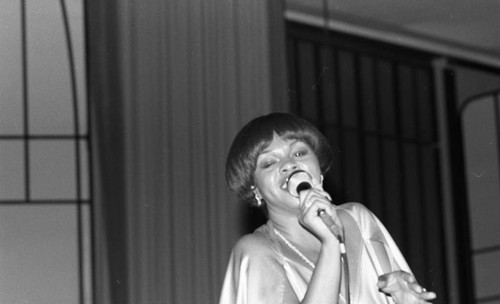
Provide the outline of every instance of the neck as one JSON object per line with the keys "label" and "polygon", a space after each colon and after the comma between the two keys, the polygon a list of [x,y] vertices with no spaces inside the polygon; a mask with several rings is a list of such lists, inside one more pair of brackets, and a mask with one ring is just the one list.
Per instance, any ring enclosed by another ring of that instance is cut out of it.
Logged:
{"label": "neck", "polygon": [[272,222],[275,228],[282,234],[291,242],[298,246],[302,250],[312,252],[319,252],[321,245],[320,241],[310,232],[305,228],[301,225],[296,214],[291,214],[275,213],[269,212],[269,218]]}

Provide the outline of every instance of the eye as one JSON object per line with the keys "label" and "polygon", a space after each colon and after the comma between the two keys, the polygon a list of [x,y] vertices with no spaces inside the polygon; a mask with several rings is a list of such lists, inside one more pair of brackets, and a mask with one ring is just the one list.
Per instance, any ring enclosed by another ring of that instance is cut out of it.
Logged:
{"label": "eye", "polygon": [[266,160],[261,163],[261,168],[265,168],[263,169],[269,168],[275,164],[276,162],[276,161],[272,159],[270,160]]}
{"label": "eye", "polygon": [[299,150],[293,153],[293,156],[296,157],[300,157],[306,155],[308,153],[307,149],[302,149],[300,150]]}

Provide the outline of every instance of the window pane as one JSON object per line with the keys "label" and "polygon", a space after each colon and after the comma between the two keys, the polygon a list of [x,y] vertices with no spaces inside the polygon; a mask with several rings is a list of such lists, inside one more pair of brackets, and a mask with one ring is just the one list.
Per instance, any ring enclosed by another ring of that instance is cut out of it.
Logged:
{"label": "window pane", "polygon": [[0,142],[0,200],[19,199],[24,199],[25,190],[24,192],[25,185],[24,178],[24,164],[23,141],[16,141],[4,140]]}
{"label": "window pane", "polygon": [[498,276],[500,273],[500,263],[497,262],[500,261],[500,251],[477,255],[474,258],[475,274],[474,272],[476,287],[476,298],[500,296],[500,292],[498,287]]}
{"label": "window pane", "polygon": [[66,7],[68,11],[70,21],[71,39],[73,45],[74,67],[76,75],[77,88],[79,108],[78,107],[79,119],[79,130],[80,134],[87,134],[88,132],[87,120],[88,116],[87,107],[87,100],[85,64],[85,51],[84,28],[84,1],[66,1]]}
{"label": "window pane", "polygon": [[29,1],[27,6],[28,22],[27,28],[28,44],[28,68],[30,131],[33,134],[74,134],[71,90],[67,51],[61,9],[58,1]]}
{"label": "window pane", "polygon": [[22,85],[21,44],[20,23],[19,0],[2,0],[0,12],[1,27],[0,34],[0,90],[1,94],[0,99],[0,134],[22,134],[23,130],[22,111]]}
{"label": "window pane", "polygon": [[498,167],[497,132],[495,124],[493,97],[471,103],[466,109],[463,116],[464,130],[464,138],[466,162],[466,175],[468,187],[468,197],[471,221],[473,248],[478,249],[485,247],[500,245],[500,237],[492,231],[500,231],[500,203],[500,186]]}
{"label": "window pane", "polygon": [[78,268],[76,207],[65,205],[44,206],[22,205],[0,205],[0,276],[0,303],[29,303],[46,304],[63,303],[67,304],[78,303],[78,279],[79,275]]}
{"label": "window pane", "polygon": [[30,144],[30,167],[31,195],[32,199],[76,199],[76,184],[75,161],[75,148],[74,141],[68,140],[62,140],[54,141],[32,141]]}

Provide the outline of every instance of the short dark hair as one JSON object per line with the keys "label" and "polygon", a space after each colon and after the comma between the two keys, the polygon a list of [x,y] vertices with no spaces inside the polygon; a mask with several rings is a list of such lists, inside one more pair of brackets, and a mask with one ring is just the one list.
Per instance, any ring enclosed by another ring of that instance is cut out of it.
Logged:
{"label": "short dark hair", "polygon": [[317,156],[322,173],[325,174],[329,169],[332,163],[333,155],[332,149],[326,137],[313,125],[309,122],[297,116],[287,113],[272,113],[254,119],[247,123],[239,132],[234,139],[228,154],[225,173],[228,186],[232,190],[237,194],[239,198],[245,201],[252,201],[254,195],[251,189],[257,159],[261,152],[269,146],[274,138],[274,134],[285,140],[293,139],[302,141],[308,144]]}

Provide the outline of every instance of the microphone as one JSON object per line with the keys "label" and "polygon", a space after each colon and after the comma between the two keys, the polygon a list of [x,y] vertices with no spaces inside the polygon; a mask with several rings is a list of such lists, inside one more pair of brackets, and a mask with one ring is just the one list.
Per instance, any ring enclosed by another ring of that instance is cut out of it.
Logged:
{"label": "microphone", "polygon": [[[300,192],[308,190],[312,188],[311,182],[312,178],[308,173],[302,170],[298,170],[288,177],[287,182],[287,189],[289,193],[293,196],[298,197]],[[334,221],[326,212],[326,211],[322,209],[318,211],[318,215],[334,235],[339,239],[340,243],[343,243],[343,234],[339,226]]]}
{"label": "microphone", "polygon": [[288,177],[286,181],[287,187],[288,192],[293,196],[295,197],[299,197],[299,193],[302,191],[308,190],[312,188],[311,182],[312,178],[307,172],[302,170],[298,170],[293,173]]}

